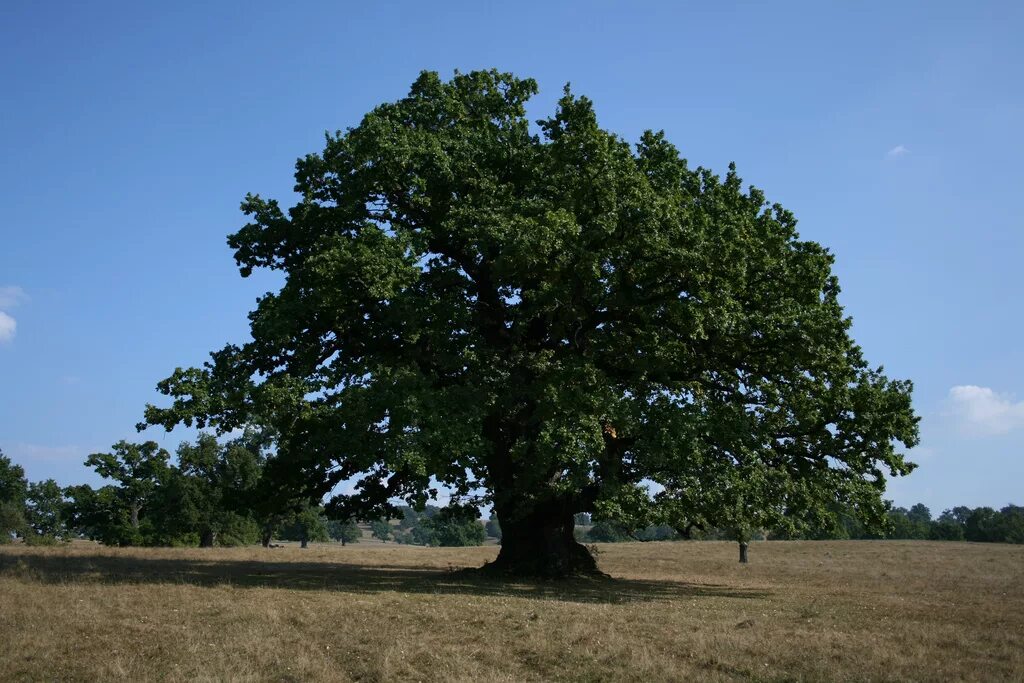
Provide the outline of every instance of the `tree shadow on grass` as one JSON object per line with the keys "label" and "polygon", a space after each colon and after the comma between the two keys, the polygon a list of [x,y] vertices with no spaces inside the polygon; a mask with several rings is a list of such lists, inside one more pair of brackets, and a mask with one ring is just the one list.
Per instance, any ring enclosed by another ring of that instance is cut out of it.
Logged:
{"label": "tree shadow on grass", "polygon": [[391,591],[402,593],[510,597],[558,601],[613,604],[707,597],[754,599],[766,597],[768,592],[736,589],[725,585],[614,578],[589,578],[560,581],[502,580],[473,572],[331,562],[282,562],[270,560],[218,560],[151,558],[132,556],[71,554],[67,555],[23,553],[11,554],[0,553],[0,576],[13,576],[50,584],[77,583],[121,584],[166,584],[329,591],[333,590],[354,593],[377,593]]}

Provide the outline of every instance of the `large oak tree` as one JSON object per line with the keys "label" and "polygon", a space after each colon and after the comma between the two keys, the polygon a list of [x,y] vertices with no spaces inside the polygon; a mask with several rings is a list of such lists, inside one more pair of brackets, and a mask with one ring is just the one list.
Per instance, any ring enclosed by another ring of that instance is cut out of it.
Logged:
{"label": "large oak tree", "polygon": [[590,100],[565,92],[552,117],[530,124],[524,108],[537,83],[493,71],[457,74],[448,82],[423,72],[404,99],[374,108],[358,126],[327,136],[325,150],[297,161],[295,190],[302,199],[286,212],[274,201],[250,194],[241,206],[252,221],[228,238],[243,277],[260,267],[283,272],[284,286],[260,299],[250,316],[252,340],[217,351],[203,368],[180,369],[158,385],[173,405],[147,408],[146,423],[171,428],[180,422],[229,430],[244,424],[264,424],[278,436],[271,470],[317,497],[354,478],[355,494],[335,496],[328,506],[337,516],[392,514],[396,498],[421,505],[441,483],[465,503],[493,502],[504,534],[495,569],[520,574],[561,575],[594,570],[593,558],[572,537],[576,512],[640,522],[747,527],[809,518],[842,501],[869,520],[882,518],[885,478],[912,470],[895,446],[918,440],[908,381],[892,381],[868,365],[851,339],[828,249],[798,238],[794,216],[753,187],[745,189],[732,166],[724,178],[688,164],[661,133],[646,132],[635,146],[600,128]]}

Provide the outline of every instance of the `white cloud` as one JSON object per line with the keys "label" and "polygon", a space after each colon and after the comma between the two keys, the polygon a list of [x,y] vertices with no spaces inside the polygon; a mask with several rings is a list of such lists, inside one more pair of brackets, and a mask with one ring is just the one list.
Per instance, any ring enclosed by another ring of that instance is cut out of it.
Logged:
{"label": "white cloud", "polygon": [[898,158],[908,154],[910,150],[906,146],[899,144],[889,150],[885,155],[889,158]]}
{"label": "white cloud", "polygon": [[971,385],[960,385],[950,388],[948,400],[951,414],[958,421],[965,432],[975,435],[995,435],[1004,434],[1024,426],[1024,401],[1014,402],[1011,396],[997,393],[990,388]]}
{"label": "white cloud", "polygon": [[0,342],[10,341],[15,336],[17,325],[15,319],[5,311],[10,309],[16,306],[27,298],[22,288],[17,286],[4,286],[0,288]]}
{"label": "white cloud", "polygon": [[15,319],[3,311],[0,311],[0,342],[10,341],[15,336],[17,324]]}

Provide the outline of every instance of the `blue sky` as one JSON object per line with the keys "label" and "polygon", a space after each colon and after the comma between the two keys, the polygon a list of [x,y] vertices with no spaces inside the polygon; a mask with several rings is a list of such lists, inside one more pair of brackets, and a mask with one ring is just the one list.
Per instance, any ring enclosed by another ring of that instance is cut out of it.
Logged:
{"label": "blue sky", "polygon": [[[209,351],[247,339],[246,313],[274,280],[239,277],[224,238],[244,223],[237,206],[247,191],[290,201],[294,159],[322,147],[323,132],[353,125],[374,105],[403,96],[419,70],[495,68],[537,78],[542,90],[530,108],[534,119],[549,114],[564,82],[593,99],[602,125],[634,141],[645,128],[663,129],[690,161],[722,172],[734,160],[744,178],[796,213],[802,235],[834,249],[845,304],[869,361],[916,383],[915,404],[923,419],[917,472],[890,485],[890,495],[900,506],[922,501],[936,513],[949,506],[1022,504],[1024,405],[1021,287],[1024,88],[1024,5],[1015,2],[823,3],[546,3],[186,3],[4,3],[0,11],[0,374],[0,450],[24,466],[31,480],[53,477],[63,484],[97,480],[81,463],[87,454],[135,434],[144,403],[160,401],[154,384],[177,367],[202,363]],[[189,432],[146,432],[172,450]]]}

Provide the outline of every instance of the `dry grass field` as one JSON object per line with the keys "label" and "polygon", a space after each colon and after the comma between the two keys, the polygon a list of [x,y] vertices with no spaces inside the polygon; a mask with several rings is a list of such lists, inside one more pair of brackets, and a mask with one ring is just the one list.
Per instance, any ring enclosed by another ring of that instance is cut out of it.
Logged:
{"label": "dry grass field", "polygon": [[455,572],[493,558],[496,548],[438,549],[384,545],[317,546],[309,549],[115,549],[83,544],[60,548],[0,547],[0,680],[318,681],[761,680],[798,681],[847,680],[1024,680],[1024,546],[923,542],[781,542],[752,544],[750,566],[737,564],[735,543],[684,542],[600,545],[599,563],[612,580],[505,585]]}

